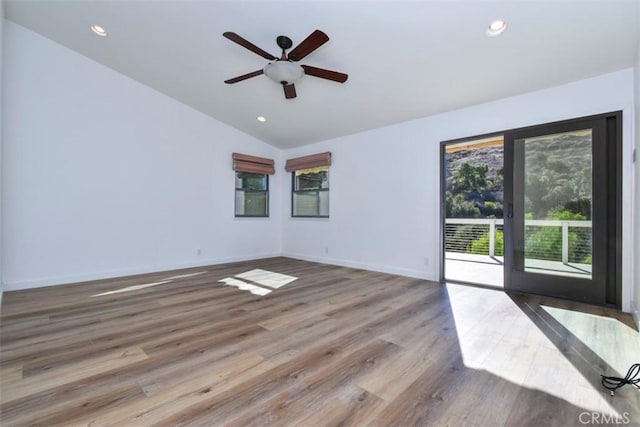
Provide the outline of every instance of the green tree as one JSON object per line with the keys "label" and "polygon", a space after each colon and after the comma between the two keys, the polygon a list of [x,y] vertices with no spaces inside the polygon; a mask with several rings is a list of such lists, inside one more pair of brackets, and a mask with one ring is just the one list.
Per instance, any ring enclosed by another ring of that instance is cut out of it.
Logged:
{"label": "green tree", "polygon": [[504,167],[501,167],[496,170],[496,174],[493,180],[492,185],[493,189],[496,190],[501,191],[503,190],[504,178]]}
{"label": "green tree", "polygon": [[584,205],[576,206],[569,205],[581,200],[590,199],[592,191],[592,172],[591,137],[586,135],[562,135],[556,137],[530,141],[525,146],[525,202],[526,210],[533,213],[535,219],[543,219],[548,211],[558,206],[565,206],[568,210],[585,214],[589,211]]}
{"label": "green tree", "polygon": [[471,201],[467,200],[463,194],[456,194],[454,197],[451,192],[447,191],[445,195],[446,218],[477,218],[481,216],[479,208]]}
{"label": "green tree", "polygon": [[488,218],[503,218],[503,205],[499,202],[489,201],[485,201],[483,209],[484,216]]}
{"label": "green tree", "polygon": [[[529,234],[525,241],[525,257],[530,258],[557,261],[561,261],[562,257],[562,230],[560,226],[545,226],[537,229]],[[591,260],[590,254],[585,254],[585,249],[588,250],[592,247],[590,242],[591,232],[589,228],[582,229],[574,229],[568,232],[568,238],[569,262],[582,263],[588,264]],[[585,220],[584,215],[566,210],[562,206],[549,210],[545,219],[552,220],[568,221],[577,220]]]}
{"label": "green tree", "polygon": [[582,214],[573,212],[567,210],[563,207],[557,207],[548,211],[546,219],[551,220],[560,220],[564,221],[579,220],[584,220],[586,219]]}
{"label": "green tree", "polygon": [[582,198],[584,199],[575,200],[564,203],[564,209],[569,211],[583,215],[585,219],[590,220],[592,215],[591,210],[591,198]]}
{"label": "green tree", "polygon": [[[473,241],[470,246],[468,252],[473,254],[489,255],[489,242],[490,236],[488,231]],[[496,256],[504,256],[504,235],[502,231],[496,229],[495,234],[494,250]]]}
{"label": "green tree", "polygon": [[486,175],[488,171],[488,166],[485,164],[473,164],[466,162],[458,165],[452,174],[452,188],[455,193],[466,192],[480,192],[488,187],[488,183]]}

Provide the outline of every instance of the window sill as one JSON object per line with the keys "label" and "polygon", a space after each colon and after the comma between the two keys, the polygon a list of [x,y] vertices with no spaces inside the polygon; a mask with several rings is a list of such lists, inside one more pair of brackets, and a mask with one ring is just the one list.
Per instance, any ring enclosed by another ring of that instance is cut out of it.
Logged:
{"label": "window sill", "polygon": [[322,220],[327,221],[331,218],[328,216],[290,216],[289,218],[292,220]]}

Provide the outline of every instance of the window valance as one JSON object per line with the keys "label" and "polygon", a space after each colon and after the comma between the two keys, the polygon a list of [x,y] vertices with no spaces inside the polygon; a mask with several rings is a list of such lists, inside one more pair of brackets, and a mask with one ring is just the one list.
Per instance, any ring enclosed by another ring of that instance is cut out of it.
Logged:
{"label": "window valance", "polygon": [[232,153],[233,163],[233,170],[239,172],[245,172],[263,174],[275,174],[274,160],[265,158],[236,153]]}
{"label": "window valance", "polygon": [[306,169],[324,166],[331,166],[331,152],[326,152],[317,154],[300,157],[287,160],[285,166],[285,171],[290,172],[302,169]]}

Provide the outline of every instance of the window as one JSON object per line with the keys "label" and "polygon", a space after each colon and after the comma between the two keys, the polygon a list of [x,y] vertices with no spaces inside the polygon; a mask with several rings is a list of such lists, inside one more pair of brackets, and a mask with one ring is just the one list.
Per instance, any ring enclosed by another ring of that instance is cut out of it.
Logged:
{"label": "window", "polygon": [[238,153],[232,153],[233,165],[233,169],[236,173],[235,180],[235,217],[269,217],[268,185],[268,175],[275,173],[274,164],[273,160],[260,157],[251,156]]}
{"label": "window", "polygon": [[292,195],[292,217],[329,217],[329,166],[320,166],[318,167],[297,170],[292,172],[292,177],[293,181],[292,186],[293,190]]}
{"label": "window", "polygon": [[255,173],[243,172],[236,172],[235,187],[235,217],[268,217],[268,175]]}
{"label": "window", "polygon": [[331,152],[326,152],[287,160],[285,166],[285,170],[292,173],[292,217],[329,217],[329,167],[331,164]]}

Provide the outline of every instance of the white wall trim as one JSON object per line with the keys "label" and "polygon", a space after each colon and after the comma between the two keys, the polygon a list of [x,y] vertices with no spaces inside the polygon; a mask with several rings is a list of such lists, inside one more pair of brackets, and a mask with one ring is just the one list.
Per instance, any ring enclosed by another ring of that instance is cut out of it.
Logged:
{"label": "white wall trim", "polygon": [[176,270],[188,268],[201,267],[229,263],[247,261],[277,257],[282,256],[278,253],[265,253],[240,256],[214,258],[195,261],[180,262],[175,264],[167,265],[152,266],[130,269],[124,269],[82,274],[53,277],[7,283],[9,292],[34,288],[67,284],[71,284],[89,281],[118,278],[141,274],[166,272]]}
{"label": "white wall trim", "polygon": [[280,256],[289,258],[338,266],[354,268],[377,272],[385,273],[437,282],[437,280],[430,278],[428,272],[394,267],[348,260],[331,258],[308,256],[290,253],[284,253]]}

